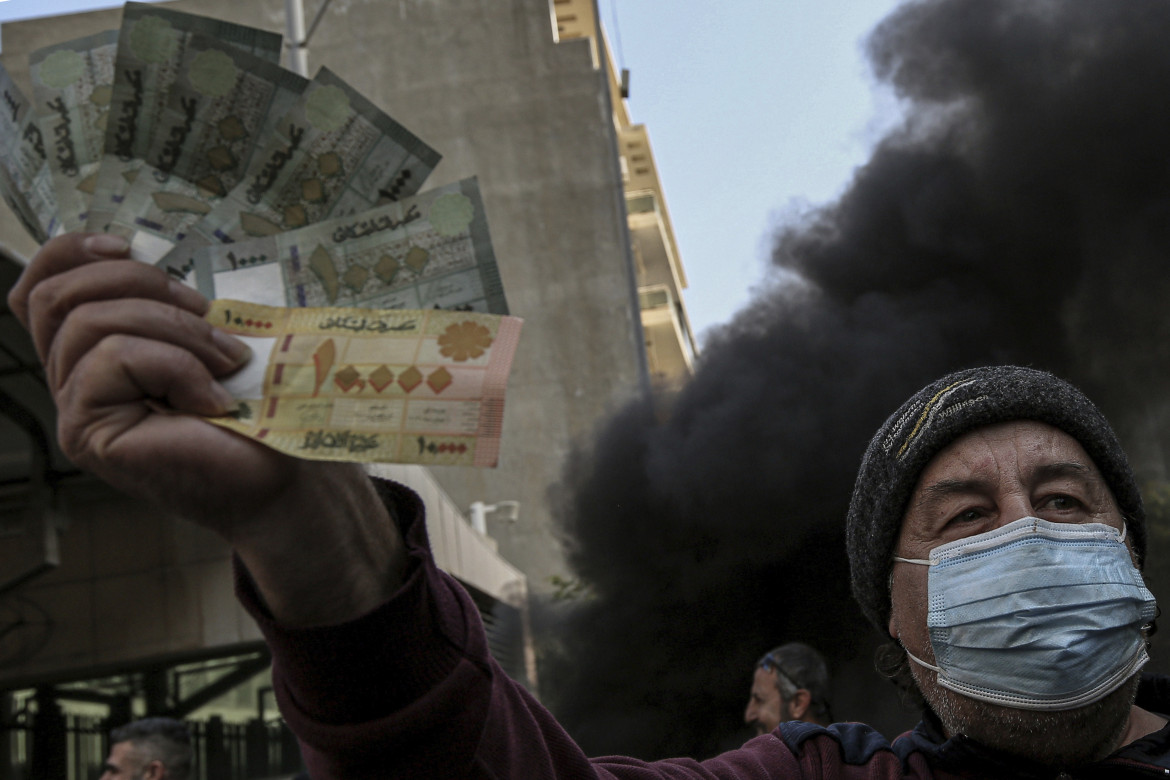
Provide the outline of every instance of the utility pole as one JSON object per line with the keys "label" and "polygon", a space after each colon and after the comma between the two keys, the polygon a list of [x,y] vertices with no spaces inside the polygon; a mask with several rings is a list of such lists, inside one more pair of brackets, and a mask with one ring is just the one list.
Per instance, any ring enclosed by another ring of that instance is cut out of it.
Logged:
{"label": "utility pole", "polygon": [[309,40],[315,31],[332,0],[323,0],[307,32],[305,28],[303,0],[286,0],[286,29],[287,45],[289,49],[288,64],[289,69],[305,77],[309,77],[307,54]]}
{"label": "utility pole", "polygon": [[305,25],[303,0],[286,0],[286,44],[288,48],[288,58],[287,67],[294,72],[304,77],[308,78],[307,41],[305,31]]}

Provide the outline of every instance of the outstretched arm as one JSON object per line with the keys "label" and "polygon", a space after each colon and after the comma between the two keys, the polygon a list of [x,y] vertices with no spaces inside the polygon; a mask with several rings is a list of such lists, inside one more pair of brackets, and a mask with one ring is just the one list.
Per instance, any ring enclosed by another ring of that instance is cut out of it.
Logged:
{"label": "outstretched arm", "polygon": [[158,269],[128,259],[126,243],[112,237],[72,234],[48,241],[10,293],[9,306],[31,332],[58,409],[58,438],[67,457],[117,488],[215,530],[233,546],[251,577],[240,576],[240,591],[267,636],[280,665],[273,675],[282,711],[302,742],[315,777],[650,778],[764,780],[798,775],[794,756],[774,737],[754,740],[755,747],[702,764],[685,759],[654,764],[613,757],[592,764],[551,716],[492,661],[474,602],[458,584],[435,568],[426,544],[421,503],[393,487],[383,487],[386,501],[400,513],[406,540],[363,471],[358,466],[297,460],[193,416],[223,413],[232,402],[217,380],[235,371],[247,358],[244,346],[202,319],[208,302]]}
{"label": "outstretched arm", "polygon": [[238,369],[250,357],[244,344],[203,320],[207,300],[158,269],[129,259],[127,243],[115,236],[67,234],[44,244],[9,295],[9,306],[31,334],[58,410],[58,438],[63,451],[73,462],[121,490],[215,530],[232,545],[248,569],[274,618],[289,626],[324,625],[358,617],[384,601],[400,584],[406,561],[401,538],[360,467],[294,459],[192,416],[223,413],[232,400],[217,380]]}

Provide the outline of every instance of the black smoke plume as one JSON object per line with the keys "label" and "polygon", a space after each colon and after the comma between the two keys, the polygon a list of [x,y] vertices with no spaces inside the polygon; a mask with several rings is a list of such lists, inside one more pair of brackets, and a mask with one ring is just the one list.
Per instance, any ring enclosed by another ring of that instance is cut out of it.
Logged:
{"label": "black smoke plume", "polygon": [[575,459],[560,490],[575,567],[592,589],[558,634],[565,656],[544,668],[546,697],[590,754],[709,755],[745,736],[740,721],[754,659],[774,644],[798,638],[822,649],[836,675],[835,717],[873,722],[892,737],[917,716],[898,708],[893,689],[872,671],[871,653],[879,635],[861,619],[849,596],[841,528],[856,468],[868,437],[896,406],[924,383],[954,368],[1009,361],[1054,370],[1082,387],[1111,415],[1145,479],[1162,479],[1170,336],[1170,3],[1156,0],[921,0],[899,8],[874,31],[867,46],[874,73],[894,88],[905,108],[904,123],[884,138],[839,201],[777,229],[772,279],[747,309],[709,336],[696,376],[665,412],[644,401],[621,412]]}

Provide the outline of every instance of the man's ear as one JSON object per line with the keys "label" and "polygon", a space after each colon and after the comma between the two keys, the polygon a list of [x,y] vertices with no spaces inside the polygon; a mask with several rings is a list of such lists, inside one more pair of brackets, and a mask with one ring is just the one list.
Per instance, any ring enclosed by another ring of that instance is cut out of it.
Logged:
{"label": "man's ear", "polygon": [[146,764],[141,775],[145,780],[163,780],[166,776],[166,770],[164,764],[159,760],[155,759]]}
{"label": "man's ear", "polygon": [[798,720],[803,719],[808,712],[811,704],[811,693],[806,689],[801,688],[796,691],[787,703],[787,720]]}

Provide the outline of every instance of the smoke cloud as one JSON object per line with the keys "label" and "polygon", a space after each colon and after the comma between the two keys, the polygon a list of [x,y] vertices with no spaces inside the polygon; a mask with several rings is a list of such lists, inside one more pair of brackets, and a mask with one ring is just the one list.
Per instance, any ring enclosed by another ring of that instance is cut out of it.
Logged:
{"label": "smoke cloud", "polygon": [[543,668],[545,696],[587,752],[706,756],[739,743],[753,659],[781,641],[806,640],[826,654],[836,677],[835,717],[872,722],[892,737],[918,716],[897,706],[893,689],[872,671],[871,650],[880,637],[860,617],[849,596],[842,524],[859,458],[870,435],[896,406],[924,383],[952,369],[1008,361],[1054,370],[1084,388],[1110,415],[1145,478],[1161,478],[1168,380],[1170,273],[1170,4],[1157,0],[924,0],[903,6],[877,27],[867,44],[873,71],[902,98],[906,120],[882,140],[840,200],[777,229],[772,260],[777,273],[745,310],[709,337],[695,377],[665,411],[644,401],[621,412],[575,458],[559,491],[575,565],[593,596],[579,603],[557,634],[565,655]]}

